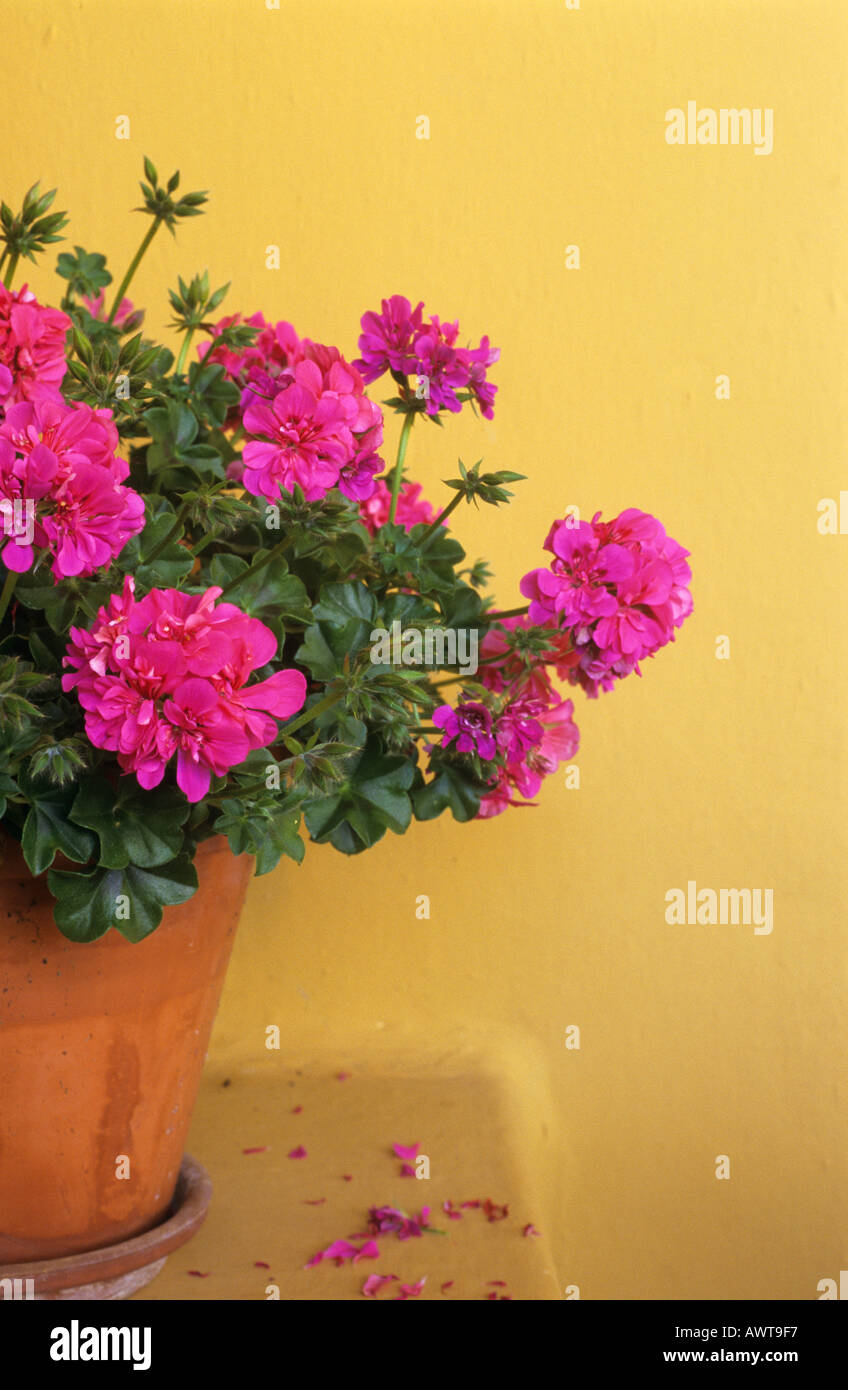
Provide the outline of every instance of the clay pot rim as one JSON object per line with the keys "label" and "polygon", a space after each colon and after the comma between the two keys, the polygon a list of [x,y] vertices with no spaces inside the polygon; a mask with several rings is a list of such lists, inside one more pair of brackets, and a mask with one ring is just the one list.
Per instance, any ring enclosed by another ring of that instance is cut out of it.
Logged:
{"label": "clay pot rim", "polygon": [[41,1294],[88,1285],[127,1274],[158,1262],[188,1241],[205,1220],[213,1192],[212,1183],[204,1166],[186,1153],[182,1162],[169,1214],[163,1222],[136,1237],[108,1246],[66,1257],[0,1266],[0,1279],[33,1279],[35,1294]]}

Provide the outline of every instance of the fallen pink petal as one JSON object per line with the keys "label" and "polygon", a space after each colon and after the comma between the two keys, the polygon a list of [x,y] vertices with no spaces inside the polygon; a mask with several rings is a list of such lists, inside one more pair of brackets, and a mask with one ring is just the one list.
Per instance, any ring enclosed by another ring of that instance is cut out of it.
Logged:
{"label": "fallen pink petal", "polygon": [[266,1262],[262,1261],[254,1261],[254,1267],[268,1269],[270,1269],[270,1265]]}
{"label": "fallen pink petal", "polygon": [[242,1149],[242,1154],[253,1154],[267,1152],[267,1146],[256,1146]]}
{"label": "fallen pink petal", "polygon": [[482,1204],[482,1208],[486,1215],[489,1222],[506,1219],[509,1213],[509,1209],[508,1204],[501,1205],[494,1203],[489,1199],[485,1199]]}
{"label": "fallen pink petal", "polygon": [[487,1281],[488,1286],[493,1286],[507,1287],[507,1282],[503,1280],[491,1280]]}
{"label": "fallen pink petal", "polygon": [[306,1149],[301,1145],[289,1152],[286,1156],[290,1159],[302,1159],[308,1156]]}
{"label": "fallen pink petal", "polygon": [[449,1198],[442,1203],[442,1208],[445,1213],[450,1219],[455,1220],[463,1219],[462,1212],[456,1209]]}
{"label": "fallen pink petal", "polygon": [[420,1147],[419,1143],[415,1143],[410,1145],[406,1145],[395,1143],[393,1146],[393,1152],[398,1158],[413,1161],[417,1158]]}
{"label": "fallen pink petal", "polygon": [[317,1265],[326,1260],[333,1260],[339,1266],[349,1259],[355,1263],[364,1258],[377,1258],[379,1254],[379,1249],[376,1242],[372,1240],[367,1241],[363,1246],[359,1247],[344,1239],[340,1239],[333,1242],[327,1247],[312,1257],[304,1267],[309,1268]]}
{"label": "fallen pink petal", "polygon": [[323,1197],[319,1199],[304,1199],[302,1203],[303,1204],[311,1205],[315,1206],[323,1204],[327,1201],[326,1197]]}
{"label": "fallen pink petal", "polygon": [[417,1283],[409,1285],[401,1284],[399,1296],[394,1301],[404,1301],[409,1298],[415,1298],[419,1297],[426,1282],[427,1276],[423,1276]]}
{"label": "fallen pink petal", "polygon": [[292,1109],[290,1113],[294,1114],[298,1114],[302,1112],[303,1108],[300,1104]]}
{"label": "fallen pink petal", "polygon": [[532,1223],[528,1223],[523,1229],[522,1234],[525,1237],[533,1236],[537,1237],[541,1234],[538,1230]]}
{"label": "fallen pink petal", "polygon": [[448,1289],[453,1286],[455,1280],[450,1280],[445,1282],[441,1286],[440,1291],[443,1293]]}
{"label": "fallen pink petal", "polygon": [[398,1280],[398,1276],[393,1274],[385,1275],[374,1274],[367,1277],[361,1290],[362,1294],[367,1297],[376,1297],[379,1291],[384,1285]]}
{"label": "fallen pink petal", "polygon": [[371,1207],[368,1214],[368,1225],[370,1234],[396,1234],[401,1241],[412,1237],[420,1237],[428,1227],[430,1207],[423,1207],[419,1216],[410,1216],[399,1209],[389,1206]]}
{"label": "fallen pink petal", "polygon": [[202,1272],[198,1270],[193,1269],[187,1271],[187,1274],[194,1277],[203,1278],[210,1277],[210,1272]]}

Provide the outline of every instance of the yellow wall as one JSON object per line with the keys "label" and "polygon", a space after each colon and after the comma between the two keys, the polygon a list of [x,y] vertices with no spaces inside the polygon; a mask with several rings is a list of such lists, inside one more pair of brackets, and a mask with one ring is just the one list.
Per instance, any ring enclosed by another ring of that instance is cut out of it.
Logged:
{"label": "yellow wall", "polygon": [[[424,824],[351,862],[313,845],[301,870],[288,863],[252,887],[213,1049],[218,1062],[264,1068],[263,1027],[283,1023],[282,1064],[318,1056],[410,1073],[462,1066],[466,1057],[511,1080],[527,1163],[537,1165],[560,1278],[592,1298],[815,1298],[817,1281],[846,1267],[845,954],[846,802],[844,582],[848,536],[818,534],[816,503],[846,488],[846,9],[838,0],[580,0],[435,0],[429,5],[372,0],[282,0],[279,12],[259,0],[3,0],[4,80],[3,197],[14,203],[37,176],[73,211],[70,240],[107,253],[118,275],[143,231],[134,206],[142,154],[214,195],[208,215],[157,239],[130,294],[157,330],[167,323],[165,286],[208,265],[214,284],[233,280],[227,306],[290,319],[302,333],[354,352],[360,313],[401,292],[502,347],[496,417],[414,432],[408,464],[433,497],[460,455],[530,474],[509,511],[457,514],[456,533],[495,565],[498,599],[516,604],[520,574],[539,563],[548,523],[570,503],[609,514],[633,504],[654,512],[693,553],[695,612],[672,647],[611,695],[579,706],[581,790],[552,778],[535,808],[474,825]],[[692,878],[701,886],[774,888],[774,930],[666,925],[664,893]],[[667,145],[664,113],[687,103],[773,108],[775,150]],[[282,270],[265,270],[267,244],[283,246]],[[431,921],[415,921],[415,896],[431,895]],[[715,1180],[716,1155],[730,1155],[731,1181]],[[567,1025],[581,1026],[582,1050],[564,1048]],[[715,400],[717,374],[730,374],[731,400]],[[567,244],[580,244],[582,269],[565,269]],[[131,140],[115,139],[115,117],[130,115]],[[731,659],[716,660],[716,635],[730,636]],[[45,297],[55,282],[41,269],[31,279]],[[430,141],[414,138],[420,114],[430,118]]]}

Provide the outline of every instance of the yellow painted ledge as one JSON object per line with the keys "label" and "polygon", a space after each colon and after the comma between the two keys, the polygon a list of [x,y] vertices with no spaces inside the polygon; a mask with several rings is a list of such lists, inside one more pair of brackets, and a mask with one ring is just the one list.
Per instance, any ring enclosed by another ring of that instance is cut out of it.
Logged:
{"label": "yellow painted ledge", "polygon": [[[455,1055],[433,1072],[411,1076],[363,1060],[344,1081],[325,1060],[286,1069],[281,1063],[224,1071],[214,1067],[204,1077],[187,1148],[206,1165],[216,1190],[206,1224],[187,1246],[171,1255],[161,1275],[135,1298],[143,1300],[266,1300],[273,1284],[284,1301],[357,1299],[369,1273],[395,1273],[404,1284],[427,1278],[422,1299],[484,1300],[492,1291],[520,1300],[562,1299],[564,1291],[551,1257],[552,1211],[545,1155],[553,1153],[547,1108],[537,1072],[517,1064]],[[395,1236],[380,1237],[380,1259],[304,1269],[307,1259],[334,1240],[364,1230],[369,1206],[392,1205],[412,1213],[429,1204],[432,1224],[447,1232],[399,1242]],[[402,1178],[391,1145],[418,1142],[430,1161],[430,1179]],[[487,1198],[510,1207],[506,1219],[489,1222],[482,1210],[467,1210],[460,1221],[448,1221],[441,1203]],[[302,1144],[308,1157],[289,1160],[288,1153]],[[385,1285],[378,1297],[394,1299],[396,1286]],[[541,1232],[538,1237],[521,1234],[529,1222]],[[506,1288],[488,1283],[504,1279]]]}

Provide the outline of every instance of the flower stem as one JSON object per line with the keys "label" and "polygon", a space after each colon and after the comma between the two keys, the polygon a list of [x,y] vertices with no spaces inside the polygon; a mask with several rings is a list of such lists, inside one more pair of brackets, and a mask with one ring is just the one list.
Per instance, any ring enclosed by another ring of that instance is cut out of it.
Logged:
{"label": "flower stem", "polygon": [[118,289],[108,318],[107,323],[112,324],[127,289],[160,224],[160,219],[155,216],[135,255]]}
{"label": "flower stem", "polygon": [[328,692],[325,696],[309,709],[305,711],[292,722],[283,727],[281,734],[284,738],[320,716],[343,698],[345,691],[343,687],[334,691]]}
{"label": "flower stem", "polygon": [[16,270],[19,257],[19,253],[13,250],[10,254],[9,268],[4,276],[4,283],[7,290],[11,290],[12,281]]}
{"label": "flower stem", "polygon": [[213,526],[208,533],[195,544],[193,551],[194,556],[197,557],[206,546],[218,538],[221,531],[221,526]]}
{"label": "flower stem", "polygon": [[414,413],[410,412],[405,417],[400,436],[392,490],[392,496],[387,524],[394,524],[400,491],[402,485],[403,467],[410,433],[415,418]]}
{"label": "flower stem", "polygon": [[423,550],[437,530],[442,526],[446,517],[452,513],[463,499],[465,494],[458,490],[452,500],[434,520],[429,526],[427,530],[422,537],[419,548]]}
{"label": "flower stem", "polygon": [[223,587],[220,597],[224,596],[232,589],[251,576],[260,572],[283,552],[290,543],[289,538],[285,538],[275,546],[260,560],[249,566],[247,570],[236,576]]}
{"label": "flower stem", "polygon": [[175,373],[178,377],[183,371],[191,340],[196,329],[192,327],[186,330],[177,360],[175,368]]}
{"label": "flower stem", "polygon": [[180,536],[185,518],[188,514],[189,506],[184,503],[177,512],[173,525],[170,529],[145,559],[144,563],[148,565],[158,558],[161,553],[174,541]]}
{"label": "flower stem", "polygon": [[18,572],[8,569],[0,598],[0,622],[5,615],[12,597],[18,578]]}
{"label": "flower stem", "polygon": [[529,612],[529,604],[525,606],[503,611],[490,615],[495,623],[503,619],[507,618],[523,616]]}

